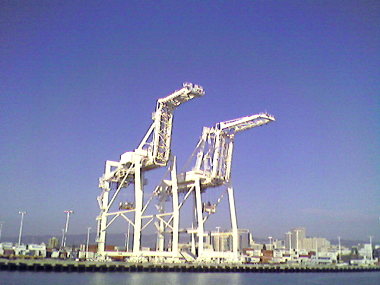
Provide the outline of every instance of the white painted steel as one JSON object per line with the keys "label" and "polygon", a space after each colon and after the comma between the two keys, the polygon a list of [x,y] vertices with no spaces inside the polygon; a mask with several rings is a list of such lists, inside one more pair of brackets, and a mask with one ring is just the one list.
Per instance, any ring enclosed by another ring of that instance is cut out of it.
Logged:
{"label": "white painted steel", "polygon": [[69,222],[70,216],[73,212],[72,210],[65,210],[64,213],[66,213],[66,221],[65,226],[63,239],[63,243],[62,247],[65,248],[66,246],[67,234],[69,226]]}
{"label": "white painted steel", "polygon": [[[204,127],[201,137],[193,153],[194,167],[190,170],[177,174],[176,158],[170,154],[174,109],[180,105],[194,98],[204,96],[204,91],[202,87],[189,83],[185,83],[182,88],[163,98],[158,99],[156,109],[152,116],[153,122],[136,150],[123,153],[118,161],[106,161],[104,174],[99,180],[99,186],[102,190],[98,200],[100,211],[98,218],[98,259],[104,259],[108,256],[124,256],[130,258],[130,261],[141,261],[148,257],[193,260],[198,261],[219,260],[239,261],[238,225],[234,195],[234,191],[231,181],[232,163],[235,134],[256,127],[275,121],[274,117],[266,113],[262,113],[221,122],[210,128]],[[202,196],[207,189],[220,186],[227,188],[231,226],[231,232],[219,233],[232,237],[232,248],[228,252],[210,250],[204,240],[208,234],[205,230],[205,224],[210,215],[215,213],[223,195],[213,204],[204,202]],[[127,251],[112,252],[105,250],[107,228],[120,216],[128,222],[128,238]],[[155,189],[144,206],[144,172],[164,166],[168,166],[171,175],[170,179],[163,180]],[[157,229],[157,241],[156,250],[150,251],[143,250],[141,246],[142,231],[152,222]],[[180,210],[190,196],[193,197],[193,204],[194,219],[191,228],[179,229]],[[134,202],[121,202],[119,210],[113,210],[113,205],[121,191],[130,186],[134,184]],[[186,232],[191,235],[191,252],[186,248],[180,250],[179,241],[179,232]],[[154,197],[158,199],[157,214],[149,215],[144,212]],[[133,250],[129,252],[129,228],[132,224],[133,230]],[[183,200],[179,203],[179,193],[184,195]],[[165,208],[168,201],[172,202],[169,209]],[[165,242],[166,235],[170,233],[170,240]],[[134,213],[134,220],[127,216]]]}
{"label": "white painted steel", "polygon": [[[141,245],[141,231],[153,221],[153,217],[144,216],[145,209],[149,203],[144,207],[144,172],[167,165],[170,159],[170,155],[173,121],[173,113],[175,109],[182,104],[194,98],[203,96],[205,93],[201,86],[190,83],[184,83],[182,88],[163,98],[158,99],[156,109],[152,116],[153,122],[136,150],[123,153],[120,157],[120,161],[106,161],[104,174],[99,180],[99,187],[103,190],[98,198],[100,213],[97,218],[98,222],[97,238],[98,248],[98,259],[105,259],[109,252],[106,252],[106,235],[108,228],[117,218],[121,217],[128,221],[129,224],[133,226],[133,247],[132,256],[140,257],[142,252]],[[134,209],[123,209],[113,210],[113,205],[121,191],[125,190],[130,184],[134,184]],[[177,213],[172,213],[172,217],[171,222],[178,231],[178,210],[176,208]],[[129,213],[134,213],[134,223],[125,215]],[[141,220],[148,217],[148,221],[143,225]],[[178,250],[174,250],[172,254],[178,254]],[[173,209],[178,207],[178,198],[177,205],[173,205]],[[178,248],[178,240],[174,245]],[[161,248],[163,251],[163,244]]]}
{"label": "white painted steel", "polygon": [[19,246],[21,245],[21,241],[23,226],[24,215],[26,214],[26,211],[19,211],[19,215],[20,213],[21,215],[20,227],[19,232],[18,244]]}
{"label": "white painted steel", "polygon": [[[178,174],[178,185],[180,193],[188,193],[195,189],[194,217],[195,217],[192,227],[190,231],[192,244],[192,253],[197,255],[197,260],[209,260],[212,256],[224,259],[228,257],[233,261],[238,261],[238,225],[233,188],[230,180],[232,168],[231,169],[233,154],[235,134],[252,128],[261,126],[276,120],[274,117],[266,113],[261,113],[254,115],[248,116],[232,120],[221,122],[210,128],[204,126],[202,135],[192,156],[193,161],[195,159],[194,167],[189,171]],[[226,186],[228,194],[230,217],[231,226],[232,246],[230,252],[219,252],[211,254],[204,250],[205,224],[210,215],[216,212],[221,199],[220,197],[214,205],[210,203],[210,207],[216,208],[209,209],[203,205],[209,205],[203,199],[203,194],[205,194],[208,188],[218,187],[219,186]],[[194,233],[197,235],[197,244],[195,241]],[[188,196],[183,200],[182,205]]]}

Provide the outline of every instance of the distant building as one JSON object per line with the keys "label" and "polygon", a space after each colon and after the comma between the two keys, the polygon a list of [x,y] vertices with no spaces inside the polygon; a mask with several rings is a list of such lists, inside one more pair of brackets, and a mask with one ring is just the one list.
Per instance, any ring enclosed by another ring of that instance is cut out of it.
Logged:
{"label": "distant building", "polygon": [[363,257],[367,259],[372,259],[373,257],[373,249],[372,244],[362,244],[364,245],[359,245],[358,250],[358,252],[359,256]]}
{"label": "distant building", "polygon": [[250,246],[250,242],[252,238],[250,233],[248,229],[238,229],[239,242],[238,245],[239,250],[241,251],[245,248],[247,248]]}
{"label": "distant building", "polygon": [[272,244],[273,244],[273,248],[276,249],[285,249],[285,245],[283,240],[279,240],[278,239],[274,240]]}
{"label": "distant building", "polygon": [[312,237],[310,238],[305,238],[300,241],[300,247],[305,250],[310,251],[327,251],[331,246],[330,242],[327,239],[323,238]]}
{"label": "distant building", "polygon": [[54,237],[53,237],[49,239],[48,242],[47,248],[51,249],[55,249],[59,248],[59,242],[58,238]]}
{"label": "distant building", "polygon": [[331,243],[327,239],[318,237],[306,237],[306,228],[302,227],[298,227],[291,230],[290,232],[286,234],[285,239],[285,247],[289,249],[299,250],[314,251],[327,251],[331,247]]}
{"label": "distant building", "polygon": [[375,246],[375,248],[373,252],[373,257],[375,258],[379,258],[380,260],[380,246]]}
{"label": "distant building", "polygon": [[27,248],[28,248],[27,254],[30,256],[41,257],[46,257],[47,253],[46,246],[43,242],[42,244],[28,244]]}
{"label": "distant building", "polygon": [[8,242],[3,242],[5,243],[0,243],[0,255],[8,256],[13,255],[15,254],[13,246],[13,244]]}
{"label": "distant building", "polygon": [[[212,231],[210,234],[210,240],[206,239],[206,244],[210,243],[211,244],[214,251],[221,251],[223,252],[228,251],[232,251],[233,242],[232,233],[233,232],[227,231],[223,231],[217,230],[219,231]],[[252,237],[248,229],[238,229],[238,247],[239,251],[241,251],[246,248],[249,248]]]}
{"label": "distant building", "polygon": [[306,229],[303,227],[299,227],[291,230],[291,238],[290,236],[291,244],[291,249],[295,249],[298,250],[302,248],[302,241],[305,237],[306,239]]}
{"label": "distant building", "polygon": [[251,242],[250,244],[250,248],[254,250],[259,250],[261,251],[263,249],[264,245],[259,243]]}
{"label": "distant building", "polygon": [[16,256],[25,255],[26,255],[27,251],[27,246],[24,244],[20,244],[22,245],[18,245],[14,246],[14,251]]}
{"label": "distant building", "polygon": [[212,246],[214,251],[222,251],[220,252],[230,251],[232,247],[232,234],[231,232],[217,231],[215,232],[211,232],[211,240]]}

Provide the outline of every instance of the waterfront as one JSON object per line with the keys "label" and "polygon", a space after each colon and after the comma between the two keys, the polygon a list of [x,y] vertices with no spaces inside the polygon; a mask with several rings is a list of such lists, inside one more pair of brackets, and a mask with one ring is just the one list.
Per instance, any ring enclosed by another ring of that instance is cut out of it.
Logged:
{"label": "waterfront", "polygon": [[328,273],[339,272],[361,272],[380,271],[380,267],[375,265],[369,266],[337,265],[290,264],[238,264],[226,263],[222,264],[204,263],[151,263],[147,262],[141,263],[113,262],[78,261],[68,260],[44,259],[37,260],[33,259],[13,259],[15,260],[0,259],[0,271],[7,271],[60,272],[199,272],[236,272],[245,273],[249,272],[262,273],[269,273],[322,272]]}
{"label": "waterfront", "polygon": [[95,285],[118,284],[147,284],[151,285],[166,284],[175,285],[179,284],[188,285],[186,284],[205,285],[215,284],[222,285],[226,284],[249,285],[273,285],[277,284],[288,285],[292,284],[335,285],[341,284],[350,285],[375,285],[380,284],[380,272],[330,273],[179,273],[175,272],[155,273],[138,272],[110,273],[61,273],[2,271],[0,274],[0,283],[6,285],[20,284],[37,285],[53,284],[57,285],[70,284],[91,284]]}

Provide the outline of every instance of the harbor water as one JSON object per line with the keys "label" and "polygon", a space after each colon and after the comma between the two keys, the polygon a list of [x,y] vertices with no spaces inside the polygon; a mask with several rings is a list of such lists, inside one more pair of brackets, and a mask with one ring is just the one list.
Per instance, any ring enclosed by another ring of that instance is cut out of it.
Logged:
{"label": "harbor water", "polygon": [[97,272],[93,273],[76,273],[34,272],[6,271],[0,271],[0,284],[5,285],[21,285],[25,284],[32,285],[60,285],[65,284],[97,285],[136,284],[159,285],[163,284],[174,285],[210,285],[214,284],[221,285],[233,284],[242,285],[292,285],[296,284],[329,285],[376,285],[380,284],[380,272],[351,272],[329,273],[198,273],[162,272],[158,273],[140,272],[101,273]]}

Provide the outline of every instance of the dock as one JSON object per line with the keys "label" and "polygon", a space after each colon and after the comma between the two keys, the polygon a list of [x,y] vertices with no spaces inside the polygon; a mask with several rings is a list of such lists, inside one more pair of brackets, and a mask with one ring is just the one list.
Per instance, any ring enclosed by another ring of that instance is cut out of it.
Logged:
{"label": "dock", "polygon": [[317,272],[335,273],[340,272],[357,272],[380,271],[380,266],[376,265],[372,266],[358,266],[346,265],[342,266],[334,265],[322,265],[282,264],[277,265],[263,264],[221,264],[199,263],[139,263],[117,262],[74,261],[70,260],[40,259],[37,260],[23,259],[10,260],[6,259],[0,259],[0,271],[23,271],[46,272],[237,272],[241,273],[245,272],[268,273]]}

